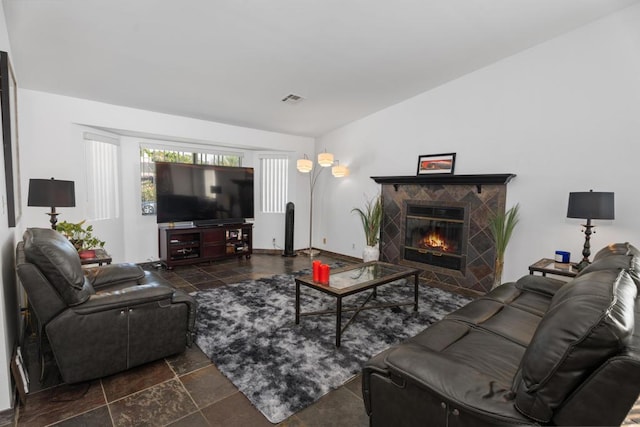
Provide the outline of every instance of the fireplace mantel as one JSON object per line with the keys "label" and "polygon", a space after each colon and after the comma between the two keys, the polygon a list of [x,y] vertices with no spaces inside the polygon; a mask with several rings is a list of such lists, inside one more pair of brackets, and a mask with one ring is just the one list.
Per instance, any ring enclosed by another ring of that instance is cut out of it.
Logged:
{"label": "fireplace mantel", "polygon": [[452,185],[476,185],[480,194],[482,184],[506,184],[517,175],[513,174],[484,174],[464,175],[442,174],[430,174],[426,175],[406,176],[393,176],[371,177],[376,183],[383,184],[392,184],[397,192],[398,185],[406,184],[415,185],[427,185],[431,184]]}

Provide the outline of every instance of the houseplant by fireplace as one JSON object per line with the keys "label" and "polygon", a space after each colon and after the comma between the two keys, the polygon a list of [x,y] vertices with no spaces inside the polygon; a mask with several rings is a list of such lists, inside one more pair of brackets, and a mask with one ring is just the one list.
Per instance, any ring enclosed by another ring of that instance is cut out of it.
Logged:
{"label": "houseplant by fireplace", "polygon": [[381,195],[376,195],[375,197],[367,201],[366,201],[364,209],[356,208],[352,209],[352,212],[356,212],[360,217],[363,227],[365,235],[366,245],[363,251],[363,262],[374,261],[379,260],[379,247],[378,247],[380,227],[382,219],[382,200]]}
{"label": "houseplant by fireplace", "polygon": [[491,232],[495,242],[496,252],[496,257],[494,275],[494,282],[493,289],[501,284],[504,261],[504,255],[514,229],[519,220],[519,204],[516,204],[504,213],[499,213],[491,218],[489,224]]}

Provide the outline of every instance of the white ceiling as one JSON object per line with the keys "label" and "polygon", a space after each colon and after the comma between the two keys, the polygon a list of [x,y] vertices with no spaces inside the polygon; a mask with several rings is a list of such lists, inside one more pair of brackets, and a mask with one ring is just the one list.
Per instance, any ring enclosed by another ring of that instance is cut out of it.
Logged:
{"label": "white ceiling", "polygon": [[[161,112],[300,135],[316,136],[394,104],[635,3],[639,0],[242,0],[3,0],[14,65],[20,87]],[[284,104],[281,99],[292,92],[307,99],[295,105]]]}

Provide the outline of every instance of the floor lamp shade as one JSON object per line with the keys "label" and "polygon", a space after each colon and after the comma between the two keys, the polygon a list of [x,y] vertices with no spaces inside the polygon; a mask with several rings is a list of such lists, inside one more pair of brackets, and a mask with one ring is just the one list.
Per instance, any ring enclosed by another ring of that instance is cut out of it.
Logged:
{"label": "floor lamp shade", "polygon": [[610,220],[615,219],[614,210],[614,192],[596,192],[590,191],[588,192],[571,192],[569,198],[567,218],[594,219],[606,219]]}
{"label": "floor lamp shade", "polygon": [[75,186],[73,181],[56,180],[52,179],[30,179],[29,183],[28,202],[28,206],[41,207],[75,207]]}

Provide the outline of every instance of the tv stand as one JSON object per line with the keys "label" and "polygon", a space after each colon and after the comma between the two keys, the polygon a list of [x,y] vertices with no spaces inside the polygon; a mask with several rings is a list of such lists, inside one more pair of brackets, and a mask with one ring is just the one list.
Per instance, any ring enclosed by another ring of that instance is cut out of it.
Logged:
{"label": "tv stand", "polygon": [[174,266],[200,263],[235,257],[245,257],[249,259],[252,253],[252,224],[243,223],[205,225],[201,224],[196,226],[176,228],[172,227],[160,226],[158,231],[159,235],[159,253],[160,261],[169,269],[173,269]]}
{"label": "tv stand", "polygon": [[231,224],[234,225],[243,224],[246,222],[243,220],[212,220],[208,221],[194,221],[193,225],[200,228],[205,227],[215,227],[227,225]]}

